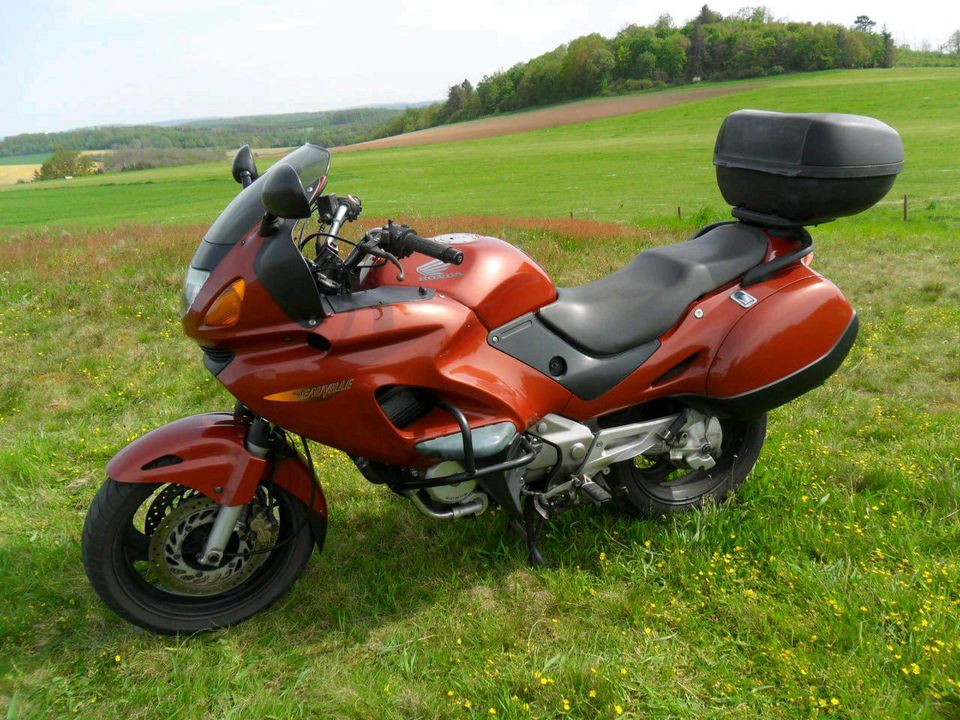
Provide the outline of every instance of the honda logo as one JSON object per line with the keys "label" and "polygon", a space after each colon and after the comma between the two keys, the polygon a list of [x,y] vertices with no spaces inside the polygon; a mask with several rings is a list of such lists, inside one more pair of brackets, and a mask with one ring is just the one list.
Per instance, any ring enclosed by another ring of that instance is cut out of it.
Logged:
{"label": "honda logo", "polygon": [[463,273],[459,272],[447,273],[450,268],[450,264],[439,260],[433,260],[417,267],[418,280],[423,281],[447,279],[462,277]]}

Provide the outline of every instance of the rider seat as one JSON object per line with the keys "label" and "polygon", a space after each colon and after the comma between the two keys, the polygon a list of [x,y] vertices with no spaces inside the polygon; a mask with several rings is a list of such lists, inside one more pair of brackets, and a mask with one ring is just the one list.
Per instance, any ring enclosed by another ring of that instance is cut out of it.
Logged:
{"label": "rider seat", "polygon": [[558,300],[538,311],[539,316],[546,325],[570,342],[594,356],[609,356],[629,350],[657,338],[676,323],[689,305],[705,294],[741,276],[764,259],[767,248],[767,237],[761,229],[741,223],[722,224],[685,242],[643,251],[625,267],[605,277],[578,287],[558,289]]}

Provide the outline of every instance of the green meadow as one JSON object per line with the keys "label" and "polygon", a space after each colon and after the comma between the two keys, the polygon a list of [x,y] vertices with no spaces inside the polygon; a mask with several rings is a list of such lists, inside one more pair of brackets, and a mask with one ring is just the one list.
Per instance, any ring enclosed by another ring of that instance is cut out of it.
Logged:
{"label": "green meadow", "polygon": [[[326,545],[288,596],[268,612],[230,630],[195,637],[159,638],[135,629],[106,610],[89,588],[80,560],[79,530],[108,460],[126,441],[178,416],[233,406],[230,397],[202,367],[199,350],[179,332],[178,304],[184,269],[206,227],[236,191],[227,162],[0,188],[0,632],[0,717],[246,718],[960,718],[960,71],[940,68],[833,72],[779,79],[740,93],[630,116],[478,141],[334,155],[330,189],[361,196],[369,222],[391,216],[433,232],[472,229],[505,237],[539,260],[561,285],[584,282],[620,267],[642,248],[681,239],[701,225],[728,215],[709,165],[716,132],[725,114],[738,108],[865,113],[880,118],[902,132],[907,166],[887,200],[864,214],[815,229],[814,266],[841,286],[861,316],[861,336],[841,370],[823,387],[772,413],[766,446],[752,475],[732,500],[678,517],[632,520],[609,507],[571,512],[552,522],[542,548],[555,568],[533,571],[499,511],[451,524],[432,523],[388,490],[367,484],[339,452],[317,447],[331,517]],[[909,195],[910,220],[903,221],[902,195]]]}
{"label": "green meadow", "polygon": [[51,153],[37,153],[37,154],[10,156],[0,156],[0,165],[10,165],[31,164],[44,163],[49,157]]}
{"label": "green meadow", "polygon": [[[476,141],[334,155],[330,181],[332,191],[355,193],[364,199],[367,215],[440,216],[456,215],[570,217],[602,220],[649,226],[676,216],[677,206],[686,218],[700,211],[725,217],[727,211],[715,184],[710,163],[715,135],[724,116],[735,109],[754,108],[787,111],[839,111],[872,115],[896,127],[904,137],[908,161],[894,193],[914,195],[918,218],[942,219],[938,207],[956,199],[960,191],[960,155],[957,151],[960,101],[960,69],[831,71],[770,80],[757,89],[649,112]],[[227,162],[44,182],[41,186],[0,187],[0,228],[104,228],[127,222],[171,224],[209,223],[236,192]],[[842,224],[844,228],[898,215],[897,198],[891,197],[879,208]]]}

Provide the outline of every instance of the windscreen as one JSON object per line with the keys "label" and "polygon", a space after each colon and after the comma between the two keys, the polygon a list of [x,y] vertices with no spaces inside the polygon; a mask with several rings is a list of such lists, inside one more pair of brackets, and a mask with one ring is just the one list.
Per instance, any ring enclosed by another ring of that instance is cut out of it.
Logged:
{"label": "windscreen", "polygon": [[327,149],[311,144],[307,144],[290,153],[269,169],[256,181],[239,193],[224,210],[212,225],[204,237],[205,242],[217,245],[233,245],[245,234],[259,222],[265,211],[261,198],[264,179],[276,165],[283,163],[290,165],[296,170],[305,189],[316,188],[316,183],[328,174],[330,162],[330,154]]}

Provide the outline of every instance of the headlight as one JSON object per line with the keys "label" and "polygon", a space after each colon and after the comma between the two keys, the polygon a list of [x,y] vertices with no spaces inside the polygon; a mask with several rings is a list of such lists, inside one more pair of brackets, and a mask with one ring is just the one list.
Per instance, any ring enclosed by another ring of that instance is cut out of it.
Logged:
{"label": "headlight", "polygon": [[181,316],[186,315],[201,289],[204,284],[210,275],[209,271],[196,269],[191,266],[188,270],[184,283],[182,300],[181,301]]}

